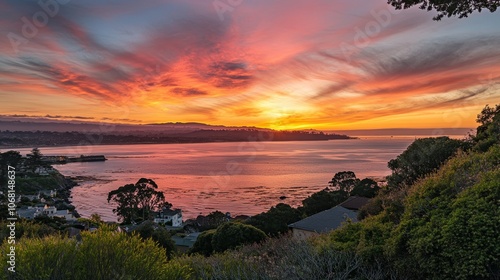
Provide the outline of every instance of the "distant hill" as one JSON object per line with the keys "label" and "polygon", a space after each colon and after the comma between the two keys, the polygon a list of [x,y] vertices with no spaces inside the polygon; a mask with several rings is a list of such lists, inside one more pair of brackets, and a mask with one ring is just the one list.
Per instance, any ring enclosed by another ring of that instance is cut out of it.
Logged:
{"label": "distant hill", "polygon": [[10,120],[0,119],[0,146],[9,147],[17,147],[26,146],[30,147],[80,145],[123,144],[144,144],[226,142],[261,141],[309,141],[343,139],[352,139],[348,136],[331,133],[325,133],[318,131],[280,131],[251,127],[235,127],[217,126],[198,123],[169,123],[140,125],[122,124],[98,123],[74,121],[59,121],[39,119],[17,120]]}
{"label": "distant hill", "polygon": [[235,129],[248,128],[246,127],[228,127],[220,125],[217,126],[199,123],[172,123],[150,124],[125,124],[100,122],[78,121],[68,121],[54,120],[39,118],[18,118],[0,117],[0,130],[3,131],[7,130],[14,131],[40,131],[63,132],[70,132],[75,131],[79,132],[100,131],[104,131],[108,133],[130,133],[136,132],[140,133],[149,132],[175,133],[190,132],[205,129]]}

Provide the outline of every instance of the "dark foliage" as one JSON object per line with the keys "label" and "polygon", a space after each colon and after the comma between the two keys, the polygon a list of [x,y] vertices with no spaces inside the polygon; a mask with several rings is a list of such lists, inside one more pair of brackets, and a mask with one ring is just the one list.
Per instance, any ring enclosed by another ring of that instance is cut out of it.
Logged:
{"label": "dark foliage", "polygon": [[434,20],[441,20],[444,16],[448,17],[457,16],[461,18],[467,17],[475,11],[481,12],[483,10],[488,10],[491,12],[495,12],[500,5],[500,0],[445,0],[447,1],[439,0],[388,0],[388,3],[398,9],[406,9],[417,5],[420,9],[430,11],[435,10],[439,13],[434,18]]}
{"label": "dark foliage", "polygon": [[212,245],[215,252],[221,252],[225,251],[229,249],[233,249],[239,246],[247,244],[258,243],[266,239],[266,234],[253,226],[240,223],[226,223],[218,227],[212,238]]}
{"label": "dark foliage", "polygon": [[246,223],[256,227],[264,232],[271,237],[275,237],[281,234],[285,233],[289,230],[288,225],[297,221],[301,219],[302,215],[300,211],[294,208],[287,204],[281,203],[271,208],[268,211],[254,216],[249,219]]}
{"label": "dark foliage", "polygon": [[388,166],[392,171],[392,173],[388,178],[388,183],[390,188],[397,188],[405,185],[408,186],[412,184],[417,180],[437,170],[444,162],[455,154],[464,144],[464,142],[460,140],[451,139],[447,137],[438,137],[436,138],[424,138],[415,140],[406,150],[395,159],[389,161]]}
{"label": "dark foliage", "polygon": [[201,254],[205,256],[208,256],[212,254],[214,250],[212,245],[212,241],[213,235],[214,235],[216,230],[212,229],[213,230],[208,230],[201,233],[198,237],[196,241],[190,251],[190,253],[197,253]]}
{"label": "dark foliage", "polygon": [[490,107],[486,105],[478,116],[476,121],[480,124],[477,128],[476,136],[472,138],[475,143],[474,150],[485,152],[491,147],[496,144],[500,144],[500,103],[494,108]]}
{"label": "dark foliage", "polygon": [[133,221],[143,221],[151,218],[152,211],[157,211],[163,207],[171,207],[171,204],[165,201],[165,198],[163,192],[157,191],[158,187],[154,181],[150,179],[141,178],[136,184],[128,184],[110,192],[109,192],[107,200],[109,204],[110,201],[117,203],[117,207],[113,210],[124,223],[130,223]]}

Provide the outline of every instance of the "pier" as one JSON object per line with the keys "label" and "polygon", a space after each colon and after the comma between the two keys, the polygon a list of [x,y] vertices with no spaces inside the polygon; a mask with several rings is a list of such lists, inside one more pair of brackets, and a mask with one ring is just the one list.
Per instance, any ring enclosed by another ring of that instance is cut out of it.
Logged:
{"label": "pier", "polygon": [[84,156],[86,155],[82,155],[78,157],[58,156],[44,156],[42,157],[42,161],[53,164],[62,164],[76,162],[92,162],[105,161],[108,159],[103,155],[92,155]]}

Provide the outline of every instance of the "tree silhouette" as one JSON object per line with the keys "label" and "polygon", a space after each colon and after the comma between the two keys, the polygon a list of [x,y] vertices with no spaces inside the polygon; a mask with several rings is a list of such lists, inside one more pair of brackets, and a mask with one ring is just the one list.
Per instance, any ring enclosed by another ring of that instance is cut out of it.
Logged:
{"label": "tree silhouette", "polygon": [[287,232],[289,229],[288,224],[294,223],[302,218],[301,212],[287,204],[280,203],[275,206],[271,207],[268,211],[254,216],[249,219],[247,223],[261,230],[271,237],[275,237]]}
{"label": "tree silhouette", "polygon": [[359,179],[356,176],[354,172],[350,171],[343,171],[335,174],[331,181],[329,183],[330,187],[334,190],[343,192],[347,193],[347,194],[351,192],[354,187],[359,183]]}
{"label": "tree silhouette", "polygon": [[350,194],[352,196],[359,196],[364,197],[371,198],[375,197],[379,189],[377,182],[371,179],[367,178],[365,178],[357,183],[355,187],[353,189]]}
{"label": "tree silhouette", "polygon": [[414,6],[417,6],[421,9],[429,11],[435,10],[439,13],[432,19],[439,20],[446,16],[448,17],[457,16],[461,18],[467,17],[475,11],[481,12],[483,10],[488,10],[491,12],[495,12],[500,5],[500,0],[450,0],[446,1],[440,0],[388,0],[388,3],[397,9],[407,9]]}
{"label": "tree silhouette", "polygon": [[117,214],[124,223],[130,223],[138,219],[145,220],[151,218],[152,211],[157,211],[164,207],[170,208],[172,205],[166,201],[163,192],[157,191],[158,187],[156,183],[151,179],[141,178],[136,184],[128,184],[121,187],[108,193],[108,197],[107,199],[108,203],[111,201],[117,203],[117,207],[112,211]]}
{"label": "tree silhouette", "polygon": [[400,187],[404,185],[409,186],[419,179],[437,170],[441,165],[458,151],[464,144],[462,140],[451,139],[448,137],[439,137],[435,138],[424,138],[415,140],[404,152],[388,162],[388,167],[392,170],[392,174],[387,177],[389,187],[391,188]]}
{"label": "tree silhouette", "polygon": [[12,167],[16,168],[19,162],[21,161],[22,157],[18,151],[8,151],[4,153],[0,153],[0,184],[2,185],[7,183],[7,176],[8,166],[12,166]]}
{"label": "tree silhouette", "polygon": [[215,252],[221,252],[225,251],[229,249],[233,249],[239,246],[247,244],[258,243],[266,239],[267,237],[265,233],[253,226],[239,223],[233,223],[232,222],[223,224],[217,228],[212,238],[212,245]]}
{"label": "tree silhouette", "polygon": [[42,161],[42,157],[43,155],[39,149],[37,148],[33,148],[30,154],[27,154],[27,158],[29,163],[33,166],[37,166],[41,165]]}
{"label": "tree silhouette", "polygon": [[480,124],[477,128],[476,135],[473,139],[475,143],[474,149],[476,150],[485,152],[492,146],[496,144],[500,143],[500,103],[493,108],[486,105],[478,116],[476,121]]}

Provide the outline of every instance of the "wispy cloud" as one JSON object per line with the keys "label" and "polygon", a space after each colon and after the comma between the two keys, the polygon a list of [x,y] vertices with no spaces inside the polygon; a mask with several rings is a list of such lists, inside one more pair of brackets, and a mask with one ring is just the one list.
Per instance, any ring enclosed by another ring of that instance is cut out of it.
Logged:
{"label": "wispy cloud", "polygon": [[[318,0],[312,2],[293,0],[285,2],[257,0],[244,2],[225,14],[223,21],[210,1],[152,0],[139,2],[130,0],[118,1],[73,1],[59,6],[54,15],[48,15],[46,24],[38,26],[34,36],[23,36],[23,27],[33,23],[33,15],[44,10],[36,1],[8,1],[1,2],[0,35],[7,40],[0,41],[0,91],[18,104],[1,103],[1,113],[39,112],[41,116],[71,116],[74,110],[81,112],[83,118],[131,122],[138,119],[144,122],[181,121],[213,122],[231,125],[255,125],[281,127],[330,127],[367,121],[380,122],[380,118],[428,110],[446,110],[462,102],[489,101],[499,97],[497,85],[500,78],[500,33],[492,27],[500,23],[497,17],[479,15],[468,19],[434,22],[426,11],[412,10],[396,13],[382,1],[364,3]],[[115,104],[128,106],[129,117],[111,116],[109,108]],[[15,50],[8,34],[14,34],[25,39]],[[48,99],[61,100],[47,107]]]}

